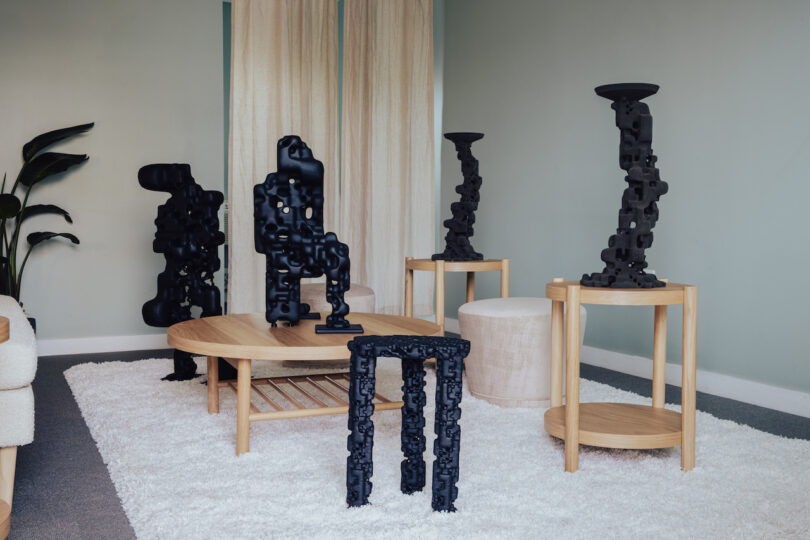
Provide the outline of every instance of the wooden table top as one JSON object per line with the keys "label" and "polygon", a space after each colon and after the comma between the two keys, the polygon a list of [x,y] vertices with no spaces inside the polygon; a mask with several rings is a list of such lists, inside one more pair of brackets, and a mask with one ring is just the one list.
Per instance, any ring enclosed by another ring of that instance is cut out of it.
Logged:
{"label": "wooden table top", "polygon": [[[444,272],[450,272],[487,271],[497,271],[501,270],[504,259],[482,259],[484,260],[462,261],[444,261]],[[430,259],[422,259],[406,258],[406,269],[422,271],[435,271],[437,261]]]}
{"label": "wooden table top", "polygon": [[364,334],[315,334],[315,325],[324,323],[327,313],[321,313],[321,320],[303,320],[293,327],[280,325],[274,328],[266,321],[264,313],[234,314],[195,319],[172,325],[167,331],[169,347],[201,355],[261,360],[334,360],[347,359],[351,356],[346,344],[359,335],[403,335],[442,336],[439,325],[423,320],[392,315],[361,313],[350,313],[347,318],[351,323],[363,325]]}
{"label": "wooden table top", "polygon": [[[676,283],[667,283],[665,287],[629,289],[625,288],[609,288],[581,286],[580,291],[580,304],[617,305],[669,305],[684,304],[684,290],[688,285]],[[554,301],[566,301],[567,286],[580,285],[580,281],[560,281],[546,284],[546,297]]]}

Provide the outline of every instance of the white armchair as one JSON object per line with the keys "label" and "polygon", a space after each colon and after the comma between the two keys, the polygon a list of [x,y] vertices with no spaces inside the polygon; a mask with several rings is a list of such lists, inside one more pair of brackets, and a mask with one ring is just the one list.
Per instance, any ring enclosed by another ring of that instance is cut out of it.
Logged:
{"label": "white armchair", "polygon": [[14,299],[8,296],[0,296],[0,316],[8,319],[7,333],[4,319],[0,319],[0,390],[0,540],[7,537],[10,526],[10,515],[13,493],[17,447],[32,442],[34,434],[34,398],[31,384],[35,376],[37,365],[36,341],[33,331],[20,307]]}

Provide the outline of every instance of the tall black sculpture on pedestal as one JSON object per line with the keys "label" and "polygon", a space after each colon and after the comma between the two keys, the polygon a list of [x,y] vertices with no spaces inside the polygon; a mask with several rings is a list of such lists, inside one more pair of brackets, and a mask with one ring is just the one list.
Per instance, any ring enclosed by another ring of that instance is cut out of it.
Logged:
{"label": "tall black sculpture on pedestal", "polygon": [[657,92],[659,87],[653,84],[637,83],[623,83],[600,86],[594,90],[598,95],[614,101],[610,107],[616,111],[616,125],[620,130],[620,168],[627,172],[625,179],[629,184],[623,194],[618,226],[616,234],[610,237],[608,247],[601,252],[601,259],[607,264],[602,272],[583,275],[580,285],[594,287],[629,288],[650,288],[666,286],[655,275],[646,273],[645,249],[651,247],[653,240],[652,230],[659,216],[656,201],[668,191],[668,184],[659,178],[659,170],[654,166],[658,158],[652,153],[652,117],[646,104],[639,101]]}
{"label": "tall black sculpture on pedestal", "polygon": [[[152,249],[157,253],[162,253],[166,260],[166,268],[157,278],[158,291],[156,297],[143,304],[142,315],[147,325],[158,327],[166,327],[192,318],[191,310],[194,306],[201,308],[201,317],[221,315],[220,291],[214,283],[214,274],[221,267],[217,248],[224,243],[224,234],[219,231],[218,210],[223,201],[223,194],[217,191],[205,191],[194,181],[188,164],[153,164],[142,167],[137,174],[141,186],[149,190],[171,193],[165,204],[159,206],[155,223],[157,227]],[[196,377],[196,365],[190,353],[174,350],[174,371],[163,380],[187,380]],[[220,378],[236,379],[236,371],[220,358],[219,365]]]}
{"label": "tall black sculpture on pedestal", "polygon": [[350,289],[350,263],[348,246],[340,242],[334,232],[324,233],[323,220],[323,164],[315,158],[306,144],[297,136],[292,135],[281,138],[277,146],[277,172],[268,175],[264,183],[254,186],[254,232],[255,250],[266,255],[266,319],[274,327],[280,319],[293,326],[301,319],[319,319],[319,313],[310,313],[310,306],[300,301],[300,279],[326,275],[326,297],[333,308],[324,325],[316,325],[316,333],[363,333],[362,325],[352,324],[345,318],[350,311],[343,294]]}
{"label": "tall black sculpture on pedestal", "polygon": [[481,133],[472,133],[460,132],[458,133],[446,133],[444,136],[455,144],[458,158],[461,162],[461,168],[463,176],[463,183],[455,187],[455,191],[462,196],[460,201],[451,203],[452,218],[444,221],[443,225],[448,229],[445,239],[446,245],[444,252],[432,255],[432,260],[465,261],[483,260],[483,255],[474,250],[469,240],[474,234],[473,226],[475,222],[475,215],[480,199],[479,190],[483,179],[478,174],[478,161],[471,152],[471,144],[485,136]]}

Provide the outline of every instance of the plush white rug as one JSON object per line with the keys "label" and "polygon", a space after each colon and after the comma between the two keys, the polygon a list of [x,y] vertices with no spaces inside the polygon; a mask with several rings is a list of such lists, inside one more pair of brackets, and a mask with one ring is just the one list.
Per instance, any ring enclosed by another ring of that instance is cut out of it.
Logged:
{"label": "plush white rug", "polygon": [[[437,538],[810,538],[810,442],[777,437],[699,412],[697,422],[697,467],[687,474],[680,471],[680,448],[651,451],[622,451],[582,447],[578,473],[563,473],[563,445],[544,433],[542,409],[502,409],[465,394],[462,403],[461,469],[456,514],[432,512],[430,506],[432,456],[434,375],[428,370],[427,437],[428,484],[423,493],[407,496],[399,493],[400,411],[376,412],[372,504],[355,510],[345,506],[345,479],[347,423],[344,415],[254,423],[251,428],[251,453],[235,457],[235,395],[223,389],[220,415],[207,415],[206,388],[199,382],[162,382],[159,378],[172,370],[170,360],[146,360],[133,363],[118,362],[76,365],[65,374],[100,451],[128,516],[139,538],[417,538],[421,540]],[[581,389],[582,400],[646,403],[643,397],[584,380]],[[379,388],[395,397],[401,384],[398,360],[379,360]]]}

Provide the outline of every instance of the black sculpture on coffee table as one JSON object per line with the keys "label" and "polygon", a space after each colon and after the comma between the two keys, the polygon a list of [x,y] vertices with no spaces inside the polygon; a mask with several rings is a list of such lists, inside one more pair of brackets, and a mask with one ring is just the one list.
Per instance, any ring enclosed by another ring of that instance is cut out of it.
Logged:
{"label": "black sculpture on coffee table", "polygon": [[648,105],[639,101],[658,92],[658,85],[642,83],[623,83],[600,86],[594,90],[598,95],[614,101],[610,107],[616,111],[616,125],[620,130],[620,168],[627,172],[625,179],[629,184],[622,195],[622,207],[619,213],[619,225],[616,233],[610,237],[608,247],[601,252],[601,259],[607,264],[602,272],[583,275],[580,285],[594,287],[629,288],[650,288],[666,286],[655,275],[646,273],[645,249],[651,247],[653,240],[652,229],[658,220],[659,212],[656,202],[668,191],[668,184],[660,179],[658,170],[655,166],[657,158],[652,151],[652,119]]}
{"label": "black sculpture on coffee table", "polygon": [[363,333],[362,326],[348,322],[349,307],[343,296],[350,287],[350,263],[348,246],[340,242],[333,232],[324,233],[323,218],[323,164],[314,157],[310,149],[298,136],[290,135],[279,140],[277,146],[277,172],[269,174],[263,183],[254,186],[254,232],[255,250],[266,255],[266,319],[275,327],[280,319],[293,326],[303,319],[320,319],[319,313],[310,313],[310,306],[300,300],[300,279],[326,276],[326,297],[332,307],[332,313],[326,317],[326,324],[316,326],[316,333]]}
{"label": "black sculpture on coffee table", "polygon": [[452,218],[446,220],[442,223],[448,230],[445,238],[446,246],[444,252],[432,255],[432,260],[463,261],[483,260],[483,255],[475,251],[470,242],[470,238],[474,233],[475,214],[480,200],[479,192],[482,180],[478,173],[478,161],[471,152],[471,144],[485,136],[481,133],[457,132],[443,135],[455,144],[458,158],[461,162],[461,168],[464,182],[454,189],[461,197],[460,201],[451,203]]}
{"label": "black sculpture on coffee table", "polygon": [[426,484],[424,455],[426,441],[423,431],[425,423],[423,411],[426,401],[423,362],[429,358],[436,358],[437,366],[435,433],[432,491],[432,509],[442,511],[455,511],[454,502],[458,494],[457,484],[459,473],[460,428],[463,359],[469,354],[470,341],[455,338],[412,336],[361,336],[349,342],[351,375],[349,392],[348,447],[350,454],[347,460],[347,502],[350,507],[366,505],[372,488],[371,478],[373,470],[372,456],[374,427],[371,417],[374,409],[376,359],[381,356],[401,358],[403,385],[401,446],[405,459],[401,464],[401,492],[409,494],[422,490]]}
{"label": "black sculpture on coffee table", "polygon": [[[142,315],[146,324],[157,327],[166,327],[192,318],[192,307],[200,307],[202,317],[221,315],[220,291],[214,283],[214,274],[221,267],[217,248],[224,243],[225,237],[219,230],[218,210],[224,199],[221,192],[204,190],[194,181],[188,164],[153,164],[142,167],[138,173],[139,184],[147,190],[171,193],[169,199],[159,207],[155,222],[157,229],[153,246],[154,252],[163,254],[167,262],[164,271],[157,276],[157,296],[142,306]],[[190,353],[174,350],[174,371],[163,380],[187,380],[196,377],[196,365]],[[236,379],[236,373],[233,367],[219,359],[220,379]]]}

